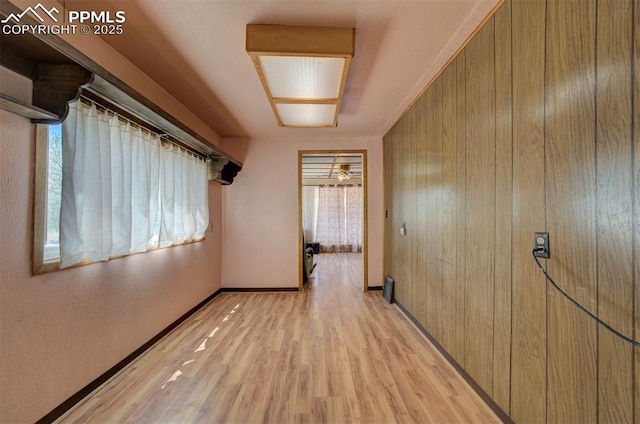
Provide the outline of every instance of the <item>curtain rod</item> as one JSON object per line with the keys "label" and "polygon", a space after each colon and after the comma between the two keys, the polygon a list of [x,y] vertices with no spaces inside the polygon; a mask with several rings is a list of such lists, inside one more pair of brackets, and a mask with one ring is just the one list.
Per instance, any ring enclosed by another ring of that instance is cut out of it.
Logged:
{"label": "curtain rod", "polygon": [[209,160],[210,156],[196,149],[179,139],[146,122],[141,118],[127,112],[121,108],[105,99],[89,92],[83,91],[80,97],[80,101],[88,105],[94,104],[98,109],[102,109],[102,112],[107,114],[110,112],[123,122],[128,122],[142,130],[146,131],[160,139],[161,143],[167,143],[171,145],[178,146],[205,160]]}

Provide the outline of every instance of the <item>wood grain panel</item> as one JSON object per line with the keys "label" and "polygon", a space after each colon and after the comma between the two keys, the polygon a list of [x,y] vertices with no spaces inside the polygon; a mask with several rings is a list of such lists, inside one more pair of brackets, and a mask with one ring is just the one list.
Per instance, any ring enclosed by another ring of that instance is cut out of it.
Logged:
{"label": "wood grain panel", "polygon": [[389,247],[392,240],[392,219],[393,197],[394,188],[393,183],[393,169],[394,163],[392,143],[393,133],[391,130],[383,139],[384,181],[384,206],[385,210],[384,225],[384,237],[383,242],[385,247],[383,251],[384,265],[383,275],[393,275],[393,265],[394,261],[393,252]]}
{"label": "wood grain panel", "polygon": [[407,159],[404,153],[404,142],[406,121],[402,120],[397,124],[395,129],[394,146],[394,156],[397,160],[394,170],[394,179],[397,190],[394,194],[394,226],[393,228],[395,245],[393,252],[395,258],[394,265],[394,273],[393,277],[397,283],[394,286],[397,300],[402,304],[406,304],[409,294],[408,287],[409,283],[406,276],[407,272],[406,269],[407,265],[405,256],[404,258],[406,239],[399,234],[400,227],[406,218],[404,217],[405,205],[403,198],[406,194],[407,187],[403,172],[404,166]]}
{"label": "wood grain panel", "polygon": [[512,116],[511,65],[511,6],[508,1],[494,14],[495,28],[495,90],[496,94],[495,119],[496,124],[495,135],[496,154],[495,201],[495,274],[493,372],[493,398],[504,411],[509,413],[511,358],[511,271],[512,179]]}
{"label": "wood grain panel", "polygon": [[405,299],[405,289],[406,283],[400,283],[404,262],[400,256],[401,252],[402,240],[399,231],[402,222],[403,204],[402,199],[405,189],[401,171],[405,158],[402,154],[402,144],[403,122],[399,121],[394,128],[392,141],[393,145],[393,152],[395,163],[393,170],[394,187],[393,198],[392,232],[393,236],[392,254],[394,259],[393,272],[392,276],[397,282],[394,286],[396,299],[402,303]]}
{"label": "wood grain panel", "polygon": [[[633,169],[633,194],[634,198],[633,231],[634,244],[633,249],[634,283],[634,340],[640,340],[640,294],[637,289],[640,284],[640,29],[640,0],[633,0],[633,24],[632,63],[633,71],[632,82],[633,86],[632,121],[632,147],[634,154]],[[634,367],[635,371],[634,388],[634,422],[640,422],[640,348],[635,347],[634,352]]]}
{"label": "wood grain panel", "polygon": [[457,138],[456,165],[457,171],[456,194],[456,301],[455,324],[454,328],[456,345],[453,356],[459,364],[466,368],[465,352],[466,348],[465,327],[466,271],[466,212],[466,150],[467,140],[466,129],[464,124],[466,115],[466,56],[463,51],[455,60],[456,68],[456,106]]}
{"label": "wood grain panel", "polygon": [[404,305],[408,305],[410,294],[410,283],[411,285],[407,260],[407,238],[399,234],[399,230],[403,222],[406,222],[406,203],[403,198],[408,195],[407,180],[405,176],[405,169],[407,158],[405,143],[407,121],[403,120],[398,124],[395,142],[395,154],[399,159],[398,166],[394,169],[398,186],[398,192],[394,199],[397,198],[397,207],[394,214],[395,222],[394,230],[397,244],[394,252],[396,259],[394,267],[396,283],[394,286],[398,294],[398,300]]}
{"label": "wood grain panel", "polygon": [[[392,249],[390,254],[393,259],[393,264],[391,268],[392,273],[391,275],[394,279],[398,279],[400,262],[398,261],[399,243],[400,243],[398,231],[400,227],[400,212],[402,208],[400,200],[402,193],[399,177],[399,170],[401,166],[401,158],[399,149],[400,139],[400,128],[397,124],[392,133],[391,144],[392,142],[391,150],[394,163],[392,170],[393,187],[394,189],[391,196],[393,204],[390,214],[391,222],[391,230]],[[393,289],[398,293],[398,286]]]}
{"label": "wood grain panel", "polygon": [[415,313],[417,308],[418,302],[414,294],[416,285],[414,278],[418,235],[416,221],[417,223],[416,196],[417,172],[416,150],[417,144],[416,136],[417,122],[417,116],[416,109],[412,108],[406,115],[408,119],[406,146],[407,161],[405,163],[406,169],[404,170],[407,183],[407,196],[405,196],[406,208],[405,216],[407,225],[407,234],[405,238],[407,246],[406,257],[409,263],[409,281],[410,279],[409,289],[410,297],[408,306],[409,310]]}
{"label": "wood grain panel", "polygon": [[435,235],[435,254],[433,263],[434,269],[434,276],[433,280],[435,285],[436,300],[435,305],[435,315],[436,317],[434,337],[441,343],[444,329],[443,328],[442,306],[443,300],[443,264],[442,260],[443,238],[443,226],[444,222],[443,211],[443,148],[442,144],[443,138],[443,114],[442,110],[443,102],[443,81],[439,77],[434,83],[434,89],[436,93],[436,100],[434,113],[435,123],[435,146],[433,166],[435,174],[435,184],[432,189],[435,195],[436,210]]}
{"label": "wood grain panel", "polygon": [[437,313],[438,297],[436,275],[437,247],[437,193],[438,192],[436,162],[437,140],[436,110],[437,106],[437,92],[433,84],[424,95],[426,104],[425,109],[426,113],[425,122],[426,146],[428,154],[426,174],[427,185],[425,193],[427,201],[425,215],[428,220],[427,231],[424,249],[426,253],[425,258],[427,262],[428,277],[426,291],[426,315],[423,325],[435,338],[437,333]]}
{"label": "wood grain panel", "polygon": [[[595,181],[595,1],[547,0],[546,66],[546,95],[545,104],[546,126],[546,170],[547,228],[553,241],[552,259],[548,263],[548,270],[561,287],[589,310],[596,311],[597,303],[595,233],[596,214]],[[591,423],[596,421],[597,397],[596,324],[551,287],[548,292],[548,396],[547,421],[552,422],[570,422]]]}
{"label": "wood grain panel", "polygon": [[427,304],[426,290],[428,273],[426,250],[428,229],[427,200],[428,180],[427,182],[428,162],[425,123],[427,117],[425,96],[422,96],[419,100],[415,102],[412,108],[416,115],[416,191],[415,195],[416,201],[416,213],[417,217],[416,226],[416,247],[415,251],[416,259],[414,279],[414,291],[413,295],[417,301],[416,312],[415,316],[420,323],[425,323]]}
{"label": "wood grain panel", "polygon": [[396,259],[394,246],[397,246],[397,232],[395,231],[397,223],[397,219],[395,209],[399,206],[395,198],[399,190],[397,178],[397,171],[396,167],[399,159],[397,156],[395,147],[397,136],[397,131],[395,126],[390,132],[389,137],[385,137],[386,148],[389,156],[390,169],[384,173],[388,174],[388,181],[385,186],[386,197],[388,198],[387,211],[387,217],[386,219],[388,232],[385,236],[385,262],[387,263],[386,274],[391,275],[394,279]]}
{"label": "wood grain panel", "polygon": [[443,216],[442,239],[442,290],[441,317],[443,325],[441,344],[455,358],[457,354],[456,331],[459,324],[456,319],[457,306],[457,297],[462,294],[458,287],[456,275],[456,199],[457,177],[457,163],[456,159],[458,140],[456,113],[456,64],[454,60],[444,71],[441,75],[442,81],[442,165],[442,210]]}
{"label": "wood grain panel", "polygon": [[[632,266],[633,240],[632,211],[633,207],[632,168],[632,63],[632,0],[599,0],[597,6],[597,96],[596,100],[597,128],[597,234],[598,316],[619,331],[627,335],[632,335],[633,325],[633,270]],[[598,332],[598,422],[633,422],[633,347],[601,327]]]}
{"label": "wood grain panel", "polygon": [[[399,259],[398,255],[400,251],[400,237],[399,232],[401,221],[402,204],[401,199],[403,195],[399,172],[402,166],[402,162],[403,158],[400,154],[400,144],[401,122],[398,122],[390,132],[389,138],[390,148],[394,163],[391,171],[392,187],[392,192],[390,196],[392,202],[392,206],[390,210],[390,240],[385,249],[387,253],[391,258],[392,264],[390,270],[390,274],[394,280],[399,280],[402,263]],[[397,300],[403,299],[402,287],[399,283],[394,285],[394,295]]]}
{"label": "wood grain panel", "polygon": [[465,49],[466,67],[466,134],[468,142],[466,152],[466,239],[465,338],[465,369],[484,390],[491,395],[493,391],[493,339],[494,273],[495,209],[495,87],[494,64],[494,20],[490,19],[469,43]]}
{"label": "wood grain panel", "polygon": [[412,156],[414,152],[412,148],[415,141],[411,140],[412,126],[411,114],[409,110],[401,120],[398,146],[400,153],[400,161],[402,165],[398,167],[399,182],[401,191],[399,199],[401,207],[398,214],[399,220],[398,232],[402,223],[406,224],[407,231],[405,236],[400,235],[398,239],[397,262],[397,285],[399,289],[399,300],[406,309],[414,313],[413,282],[414,251],[413,244],[415,229],[413,217],[416,211],[411,208],[415,205],[415,161]]}
{"label": "wood grain panel", "polygon": [[545,227],[544,212],[545,208],[544,128],[545,3],[525,0],[512,0],[512,31],[513,141],[513,203],[512,302],[512,367],[511,390],[511,415],[516,422],[542,423],[546,421],[546,282],[532,261],[530,248],[534,231],[543,231]]}
{"label": "wood grain panel", "polygon": [[[425,102],[426,160],[415,173],[426,172],[427,196],[421,197],[422,183],[409,190],[410,178],[400,182],[404,194],[413,193],[418,197],[418,225],[427,224],[415,248],[424,250],[426,261],[415,275],[427,282],[423,292],[413,291],[420,320],[467,372],[518,422],[640,422],[640,354],[608,334],[552,289],[531,258],[533,232],[547,229],[551,235],[551,259],[543,263],[558,283],[581,303],[624,332],[640,337],[640,297],[636,294],[639,276],[640,150],[638,139],[640,91],[640,0],[512,0],[506,2],[432,84],[417,102]],[[436,144],[429,145],[432,133]]]}

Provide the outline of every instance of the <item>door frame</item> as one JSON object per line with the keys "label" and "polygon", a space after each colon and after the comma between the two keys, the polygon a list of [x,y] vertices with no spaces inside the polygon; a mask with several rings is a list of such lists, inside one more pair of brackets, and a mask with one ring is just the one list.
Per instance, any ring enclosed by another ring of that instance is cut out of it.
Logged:
{"label": "door frame", "polygon": [[[355,154],[361,154],[362,158],[362,186],[363,198],[362,247],[363,259],[362,263],[363,269],[363,292],[369,291],[368,284],[368,196],[367,165],[367,150],[359,149],[336,149],[334,150],[298,150],[298,246],[302,245],[303,236],[302,229],[302,159],[304,155],[321,154],[338,154],[342,153]],[[304,291],[302,272],[303,249],[298,248],[298,267],[299,291]]]}

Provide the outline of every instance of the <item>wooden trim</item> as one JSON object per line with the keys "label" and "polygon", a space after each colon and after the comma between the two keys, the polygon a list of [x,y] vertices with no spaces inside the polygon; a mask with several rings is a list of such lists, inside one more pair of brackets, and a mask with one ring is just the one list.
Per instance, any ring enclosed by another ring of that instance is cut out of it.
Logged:
{"label": "wooden trim", "polygon": [[297,224],[298,232],[297,254],[298,258],[297,262],[298,264],[298,286],[300,291],[304,291],[304,279],[302,275],[304,271],[302,262],[303,260],[303,251],[306,247],[303,243],[302,212],[302,191],[303,181],[302,177],[303,157],[302,151],[298,151],[298,178],[297,182],[298,202],[298,226]]}
{"label": "wooden trim", "polygon": [[0,93],[0,108],[7,111],[29,119],[42,120],[60,120],[60,117],[53,113],[33,105],[24,102],[2,93]]}
{"label": "wooden trim", "polygon": [[250,54],[253,63],[261,83],[265,92],[273,113],[276,119],[277,123],[279,127],[285,127],[279,115],[272,97],[267,83],[260,64],[258,56],[254,56]]}
{"label": "wooden trim", "polygon": [[500,407],[471,377],[456,361],[422,325],[417,320],[404,306],[395,299],[394,303],[404,315],[429,341],[455,369],[471,387],[496,414],[501,421],[507,424],[513,424],[514,422]]}
{"label": "wooden trim", "polygon": [[301,290],[297,287],[239,287],[227,287],[220,289],[223,292],[297,292]]}
{"label": "wooden trim", "polygon": [[220,294],[227,290],[219,289],[196,305],[173,322],[137,349],[108,370],[66,400],[57,407],[36,422],[36,424],[47,424],[52,423],[75,405],[133,361],[143,353],[150,348],[186,320]]}
{"label": "wooden trim", "polygon": [[147,251],[133,252],[126,254],[114,256],[110,256],[108,260],[97,260],[99,261],[84,260],[80,262],[61,269],[59,259],[45,262],[39,272],[35,272],[32,274],[37,275],[52,272],[68,270],[89,265],[103,263],[131,256],[144,254],[162,250],[174,248],[202,242],[207,238],[205,237],[198,239],[188,240],[183,242],[174,244],[164,247],[159,247],[159,243],[154,243]]}
{"label": "wooden trim", "polygon": [[383,286],[369,286],[368,289],[370,291],[381,291],[383,290]]}
{"label": "wooden trim", "polygon": [[314,126],[294,125],[286,125],[284,124],[280,126],[286,128],[334,128],[337,126],[332,124],[330,125],[320,125]]}
{"label": "wooden trim", "polygon": [[69,110],[69,104],[79,98],[82,88],[89,86],[94,78],[93,73],[80,66],[73,64],[68,64],[54,65],[42,63],[38,65],[37,77],[33,82],[33,97],[32,102],[34,106],[53,112],[59,119],[32,120],[33,123],[52,124],[56,124],[60,123],[67,117]]}
{"label": "wooden trim", "polygon": [[355,28],[337,27],[316,27],[277,25],[254,24],[247,24],[246,29],[246,49],[248,53],[255,55],[309,55],[332,56],[353,56],[355,52]]}
{"label": "wooden trim", "polygon": [[32,247],[32,273],[35,275],[42,273],[42,268],[44,264],[44,246],[45,242],[44,237],[46,222],[46,208],[48,161],[48,126],[42,125],[36,125],[35,156],[35,169],[33,199],[33,219],[32,238],[33,242]]}
{"label": "wooden trim", "polygon": [[[362,249],[363,259],[363,292],[367,292],[370,289],[368,285],[368,196],[367,165],[367,149],[357,149],[355,150],[345,149],[343,150],[298,150],[298,242],[301,247],[302,243],[302,159],[304,155],[323,154],[331,154],[350,153],[362,155],[362,180],[363,202],[363,245]],[[302,264],[302,250],[298,248],[299,286],[300,290],[303,291]]]}
{"label": "wooden trim", "polygon": [[363,244],[362,248],[363,254],[363,292],[367,292],[369,287],[368,284],[368,232],[368,182],[367,150],[362,150],[362,168],[363,214],[363,230],[362,234],[363,238]]}
{"label": "wooden trim", "polygon": [[274,103],[279,104],[294,104],[298,105],[313,104],[321,104],[336,105],[340,98],[300,98],[278,97],[273,97],[272,99]]}
{"label": "wooden trim", "polygon": [[[339,90],[340,95],[336,103],[336,109],[333,123],[336,128],[338,124],[338,117],[340,112],[345,90],[348,73],[350,66],[352,56],[345,58],[345,63],[343,69],[343,73],[341,78],[341,82]],[[355,32],[354,35],[355,38]]]}

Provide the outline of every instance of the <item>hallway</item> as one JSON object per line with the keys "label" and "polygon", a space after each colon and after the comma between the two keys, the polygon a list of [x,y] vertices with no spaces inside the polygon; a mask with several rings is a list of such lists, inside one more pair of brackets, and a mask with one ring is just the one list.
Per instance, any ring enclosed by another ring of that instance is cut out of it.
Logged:
{"label": "hallway", "polygon": [[123,422],[168,423],[268,422],[273,423],[311,422],[345,423],[430,422],[499,422],[498,418],[396,307],[385,302],[379,291],[361,293],[361,254],[322,254],[316,256],[317,265],[304,293],[222,293],[193,316],[60,419],[58,423],[119,423]]}

